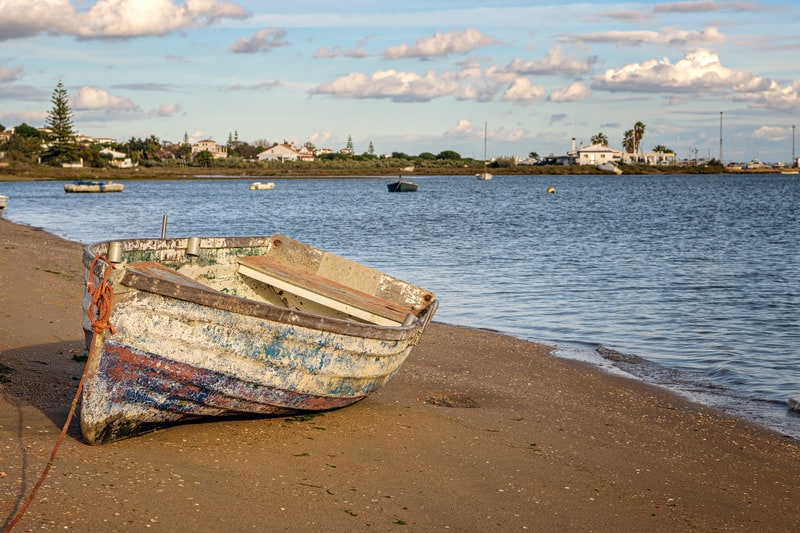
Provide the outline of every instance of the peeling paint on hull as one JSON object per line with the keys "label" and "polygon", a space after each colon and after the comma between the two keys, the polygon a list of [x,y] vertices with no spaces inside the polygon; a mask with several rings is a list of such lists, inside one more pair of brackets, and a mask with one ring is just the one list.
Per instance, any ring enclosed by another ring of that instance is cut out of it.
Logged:
{"label": "peeling paint on hull", "polygon": [[[91,445],[112,442],[168,424],[195,418],[242,414],[275,415],[335,409],[355,403],[393,379],[433,315],[438,304],[432,294],[383,274],[376,290],[398,295],[387,307],[405,306],[416,319],[407,325],[378,325],[341,317],[341,311],[332,308],[329,316],[312,302],[292,299],[296,307],[276,305],[268,300],[274,288],[237,277],[235,256],[258,253],[268,255],[273,238],[205,239],[205,263],[214,269],[198,268],[193,257],[180,264],[181,248],[187,240],[123,241],[127,256],[139,260],[152,247],[171,258],[170,270],[155,264],[123,261],[111,272],[115,290],[110,321],[116,331],[99,333],[93,343],[82,397],[81,426],[84,437]],[[257,290],[244,299],[200,282],[219,279],[236,292],[248,292],[248,282]],[[95,255],[107,253],[108,242],[88,246],[83,258],[88,270]],[[333,270],[353,266],[344,258]],[[305,312],[305,307],[314,307],[315,313]],[[86,318],[84,328],[88,332],[91,325]],[[88,295],[83,306],[90,309]],[[326,257],[326,264],[339,259]],[[294,242],[282,236],[284,244]],[[262,247],[252,247],[260,239]]]}

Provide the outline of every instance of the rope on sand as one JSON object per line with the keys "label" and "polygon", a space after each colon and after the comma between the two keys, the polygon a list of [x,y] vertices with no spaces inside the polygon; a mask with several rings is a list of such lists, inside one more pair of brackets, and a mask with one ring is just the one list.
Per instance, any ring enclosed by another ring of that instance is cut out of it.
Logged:
{"label": "rope on sand", "polygon": [[[24,515],[35,497],[39,489],[46,479],[54,462],[59,448],[66,436],[67,431],[76,410],[77,405],[93,355],[95,346],[95,341],[100,333],[108,329],[114,335],[115,329],[109,321],[113,302],[113,286],[108,280],[110,272],[114,267],[105,257],[99,255],[94,258],[89,269],[87,288],[92,297],[87,314],[91,322],[93,335],[86,364],[80,380],[66,420],[54,446],[47,464],[28,497],[24,502],[17,513],[4,530],[4,533],[9,533]],[[95,266],[99,259],[107,264],[102,281],[95,287],[92,279]]]}

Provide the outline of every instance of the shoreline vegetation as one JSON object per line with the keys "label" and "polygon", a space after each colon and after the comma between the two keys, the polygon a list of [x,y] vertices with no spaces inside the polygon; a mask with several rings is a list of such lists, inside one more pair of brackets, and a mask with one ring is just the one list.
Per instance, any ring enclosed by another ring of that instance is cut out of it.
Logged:
{"label": "shoreline vegetation", "polygon": [[[315,416],[247,418],[179,425],[106,446],[88,446],[83,440],[74,418],[46,480],[19,522],[19,531],[56,528],[81,531],[154,530],[235,531],[271,529],[276,530],[386,531],[409,525],[411,530],[502,531],[756,531],[771,532],[800,531],[797,489],[800,476],[800,442],[634,379],[607,373],[589,364],[555,357],[550,347],[484,330],[433,321],[392,382],[359,404]],[[0,524],[8,527],[46,466],[83,372],[86,351],[80,321],[83,286],[82,246],[35,228],[0,219],[0,443]]]}
{"label": "shoreline vegetation", "polygon": [[[484,170],[483,165],[451,161],[411,160],[415,168],[413,173],[404,172],[403,168],[409,165],[410,159],[383,159],[372,161],[339,161],[244,163],[236,166],[223,165],[206,167],[180,165],[176,163],[144,165],[126,169],[85,167],[81,168],[70,168],[18,162],[11,162],[0,167],[0,181],[81,180],[172,179],[233,178],[266,177],[278,179],[314,179],[335,178],[366,179],[399,176],[473,175]],[[728,168],[718,164],[698,165],[618,165],[624,174],[635,175],[682,174],[717,174],[724,173],[747,174],[777,174],[783,170],[766,167],[752,169]],[[493,175],[525,175],[529,176],[550,175],[596,175],[605,173],[590,165],[561,165],[527,166],[488,167]]]}

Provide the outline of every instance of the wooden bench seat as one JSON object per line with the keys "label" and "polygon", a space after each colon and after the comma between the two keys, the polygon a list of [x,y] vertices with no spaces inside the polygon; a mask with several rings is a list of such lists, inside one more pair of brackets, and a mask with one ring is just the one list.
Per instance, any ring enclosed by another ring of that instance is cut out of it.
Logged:
{"label": "wooden bench seat", "polygon": [[270,285],[321,305],[374,324],[395,326],[401,324],[411,312],[409,308],[370,294],[352,288],[316,274],[308,270],[283,261],[276,260],[265,256],[245,256],[237,258],[240,274]]}

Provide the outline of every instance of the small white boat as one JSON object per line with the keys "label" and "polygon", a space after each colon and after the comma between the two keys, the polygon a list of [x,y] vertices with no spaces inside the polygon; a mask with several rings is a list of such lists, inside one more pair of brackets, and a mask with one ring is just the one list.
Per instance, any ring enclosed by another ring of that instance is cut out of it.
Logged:
{"label": "small white boat", "polygon": [[596,168],[603,172],[610,172],[618,175],[622,175],[622,171],[614,162],[609,161],[598,164]]}
{"label": "small white boat", "polygon": [[123,184],[110,181],[106,182],[94,181],[79,180],[64,185],[65,192],[70,193],[95,193],[118,192],[122,192],[124,188]]}
{"label": "small white boat", "polygon": [[4,209],[6,207],[7,203],[9,197],[4,195],[0,195],[0,210]]}
{"label": "small white boat", "polygon": [[254,182],[249,186],[250,190],[270,190],[275,188],[275,182]]}

